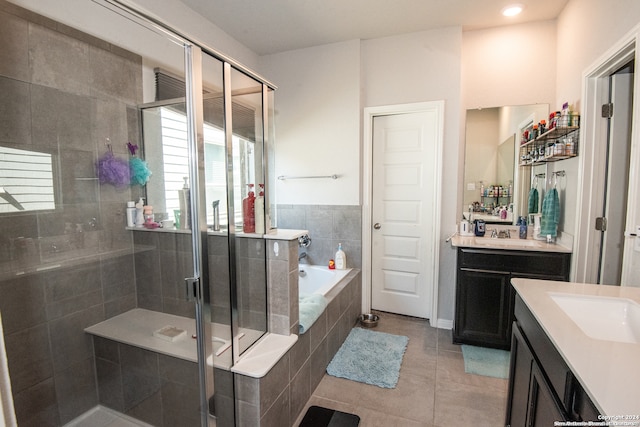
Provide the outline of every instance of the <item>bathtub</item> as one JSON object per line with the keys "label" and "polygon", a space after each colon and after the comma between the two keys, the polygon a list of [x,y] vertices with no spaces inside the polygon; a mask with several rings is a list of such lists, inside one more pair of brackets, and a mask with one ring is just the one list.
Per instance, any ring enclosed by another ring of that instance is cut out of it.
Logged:
{"label": "bathtub", "polygon": [[346,276],[347,276],[352,269],[338,270],[331,270],[324,266],[301,264],[299,267],[299,294],[303,295],[318,294],[325,295]]}

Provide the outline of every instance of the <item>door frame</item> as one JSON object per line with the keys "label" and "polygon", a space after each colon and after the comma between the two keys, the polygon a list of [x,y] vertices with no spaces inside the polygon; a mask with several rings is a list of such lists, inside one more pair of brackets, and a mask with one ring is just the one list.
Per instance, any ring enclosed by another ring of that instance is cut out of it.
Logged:
{"label": "door frame", "polygon": [[365,107],[363,121],[364,128],[363,149],[362,192],[363,196],[362,211],[362,313],[371,313],[372,281],[371,283],[372,269],[371,259],[372,255],[372,195],[373,187],[372,183],[373,173],[373,122],[375,117],[411,113],[415,113],[436,110],[437,114],[438,138],[436,150],[436,166],[435,177],[436,199],[434,203],[435,215],[434,235],[435,237],[431,243],[434,256],[434,263],[433,274],[431,278],[433,284],[431,296],[432,301],[431,314],[429,320],[431,327],[437,327],[439,260],[441,217],[442,169],[444,129],[444,100],[373,107]]}
{"label": "door frame", "polygon": [[[595,240],[599,238],[599,232],[593,227],[595,220],[601,213],[602,200],[606,167],[597,163],[596,159],[605,158],[606,145],[598,142],[606,140],[608,132],[607,126],[601,119],[600,108],[602,104],[608,102],[608,77],[633,58],[637,71],[639,63],[638,50],[640,43],[640,24],[619,41],[583,72],[582,97],[584,104],[581,121],[580,151],[578,171],[578,189],[576,209],[576,221],[574,233],[573,258],[571,280],[581,282],[592,282],[599,263],[599,251],[593,250]],[[634,78],[634,86],[631,141],[629,183],[638,182],[640,171],[640,108],[638,97],[640,93],[640,79]],[[634,193],[629,195],[626,218],[637,218],[637,207],[640,203],[640,195]],[[624,285],[625,272],[629,267],[627,262],[623,262],[622,285]],[[625,243],[624,258],[628,253],[628,247]]]}

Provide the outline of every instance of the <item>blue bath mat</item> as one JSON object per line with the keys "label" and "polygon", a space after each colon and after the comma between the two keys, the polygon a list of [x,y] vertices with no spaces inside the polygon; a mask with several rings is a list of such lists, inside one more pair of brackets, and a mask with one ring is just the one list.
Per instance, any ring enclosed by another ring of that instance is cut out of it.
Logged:
{"label": "blue bath mat", "polygon": [[465,372],[467,373],[504,379],[508,378],[510,358],[510,352],[503,350],[465,345],[461,345],[464,359]]}
{"label": "blue bath mat", "polygon": [[395,388],[398,381],[401,364],[408,342],[408,337],[357,328],[353,328],[327,368],[327,374],[334,376],[373,385],[383,388]]}

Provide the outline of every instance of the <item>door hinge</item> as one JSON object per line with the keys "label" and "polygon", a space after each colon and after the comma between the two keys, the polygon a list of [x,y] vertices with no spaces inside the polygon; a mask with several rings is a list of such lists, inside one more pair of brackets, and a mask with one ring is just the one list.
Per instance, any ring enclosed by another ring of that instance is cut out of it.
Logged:
{"label": "door hinge", "polygon": [[202,294],[201,292],[200,279],[199,277],[192,277],[190,278],[185,278],[186,301],[190,301],[199,300]]}
{"label": "door hinge", "polygon": [[597,230],[605,232],[607,228],[607,218],[605,217],[597,217],[596,219],[595,228]]}
{"label": "door hinge", "polygon": [[612,118],[613,116],[613,103],[607,103],[602,105],[602,117],[605,118]]}

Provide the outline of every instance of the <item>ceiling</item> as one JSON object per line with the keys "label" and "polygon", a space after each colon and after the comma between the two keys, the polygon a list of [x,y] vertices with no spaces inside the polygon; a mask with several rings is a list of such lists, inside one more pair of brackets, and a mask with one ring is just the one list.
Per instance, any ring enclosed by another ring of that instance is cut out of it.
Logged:
{"label": "ceiling", "polygon": [[513,24],[555,19],[569,0],[514,0],[526,7],[518,17],[506,18],[500,13],[504,6],[513,3],[508,0],[180,0],[185,4],[259,55],[263,55],[354,39],[370,39],[453,26],[462,26],[465,31]]}

